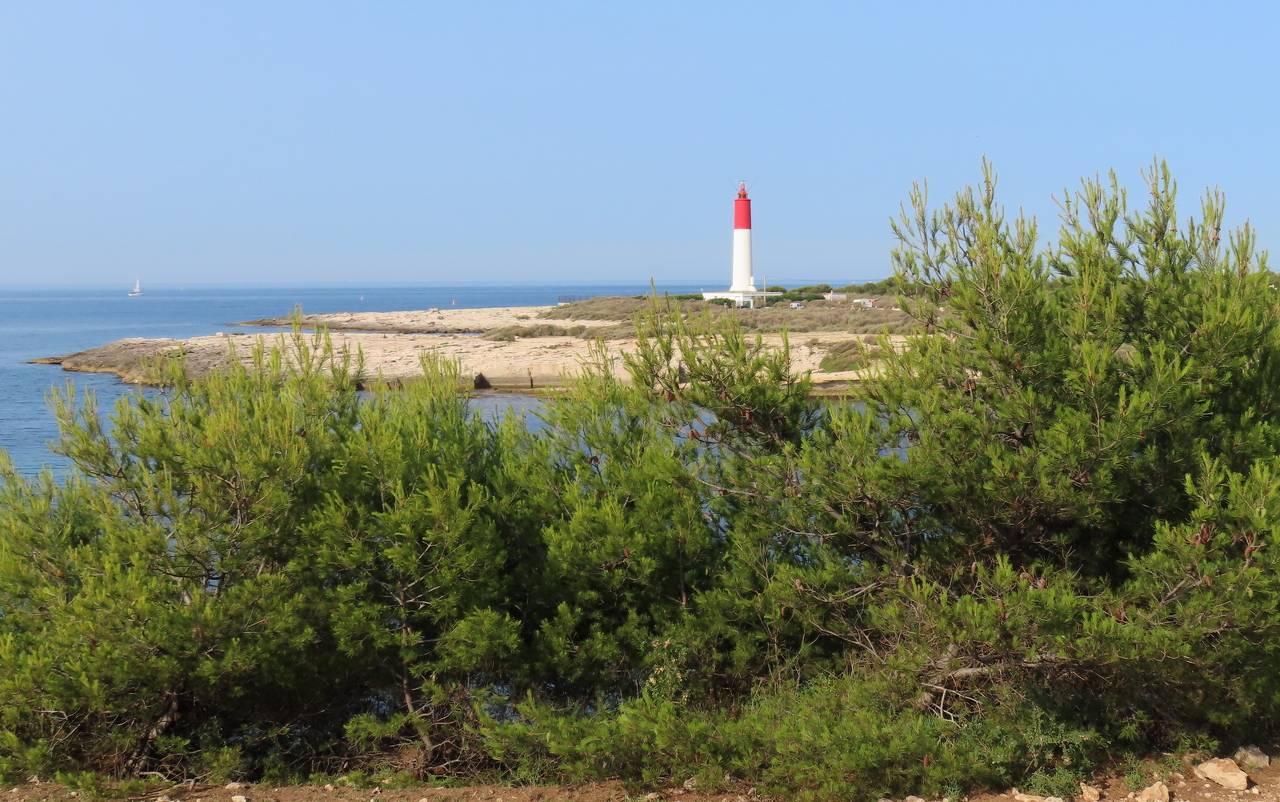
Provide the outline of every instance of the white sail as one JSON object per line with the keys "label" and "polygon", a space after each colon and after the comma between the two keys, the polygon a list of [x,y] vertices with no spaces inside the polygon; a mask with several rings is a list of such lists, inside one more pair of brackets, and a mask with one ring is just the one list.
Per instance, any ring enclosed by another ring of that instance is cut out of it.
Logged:
{"label": "white sail", "polygon": [[136,279],[132,290],[128,293],[129,297],[133,297],[138,296],[142,294],[140,286],[140,279]]}

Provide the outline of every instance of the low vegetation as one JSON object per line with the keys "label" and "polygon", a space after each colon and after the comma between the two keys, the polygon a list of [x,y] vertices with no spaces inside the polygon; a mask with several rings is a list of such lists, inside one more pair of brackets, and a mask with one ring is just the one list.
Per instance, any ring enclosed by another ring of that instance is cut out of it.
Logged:
{"label": "low vegetation", "polygon": [[[897,307],[897,297],[876,296],[877,307],[867,308],[844,301],[813,300],[805,302],[802,308],[790,308],[790,301],[780,300],[768,307],[759,309],[740,309],[712,302],[685,299],[681,296],[667,299],[673,310],[685,315],[705,315],[751,332],[839,332],[904,334],[915,330],[915,322]],[[647,309],[650,301],[645,297],[600,297],[558,306],[541,314],[547,320],[619,320],[619,328],[606,330],[606,337],[634,336],[633,320]],[[794,298],[811,298],[809,293],[801,293]],[[593,336],[588,330],[584,336]]]}
{"label": "low vegetation", "polygon": [[640,320],[626,383],[601,365],[545,407],[538,426],[471,414],[453,366],[427,361],[422,381],[365,395],[319,337],[295,336],[292,355],[266,353],[195,383],[174,370],[171,390],[118,405],[105,425],[90,397],[58,396],[59,447],[80,469],[65,480],[26,480],[0,465],[0,774],[15,778],[62,771],[134,776],[287,779],[321,773],[554,781],[617,778],[636,785],[748,786],[813,801],[949,794],[1008,785],[1061,793],[1097,766],[1197,744],[1266,738],[1280,714],[1280,310],[1250,229],[1226,233],[1218,196],[1181,224],[1167,171],[1154,167],[1145,209],[1130,209],[1116,183],[1089,181],[1065,204],[1055,246],[1040,246],[1034,222],[1004,219],[991,177],[936,212],[918,190],[898,226],[897,279],[916,288],[902,311],[922,333],[904,350],[883,342],[860,404],[819,404],[781,351],[761,349],[736,315],[709,320],[655,299]]}
{"label": "low vegetation", "polygon": [[838,342],[826,345],[814,340],[813,346],[826,350],[819,366],[820,370],[826,372],[839,372],[860,370],[871,366],[879,357],[881,349],[875,339],[867,335],[867,339]]}

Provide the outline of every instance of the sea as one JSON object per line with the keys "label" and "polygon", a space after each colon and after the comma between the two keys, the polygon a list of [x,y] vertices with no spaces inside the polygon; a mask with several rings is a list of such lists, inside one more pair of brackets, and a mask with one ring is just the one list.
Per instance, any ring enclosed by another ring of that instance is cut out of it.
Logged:
{"label": "sea", "polygon": [[[285,315],[297,308],[314,313],[541,305],[605,295],[641,295],[652,291],[649,285],[584,285],[243,287],[207,286],[144,286],[141,296],[128,297],[128,287],[89,289],[48,288],[0,289],[0,450],[6,451],[21,475],[34,476],[47,468],[56,476],[66,476],[73,466],[49,448],[58,431],[49,403],[51,390],[73,385],[78,393],[95,393],[101,412],[108,413],[120,397],[158,391],[126,384],[112,375],[64,372],[59,366],[28,364],[31,359],[72,353],[126,337],[181,338],[223,331],[253,331],[236,327],[236,322]],[[471,401],[485,415],[528,414],[538,405],[536,399],[515,395],[484,395]],[[657,286],[660,292],[694,292],[700,286],[674,284]]]}

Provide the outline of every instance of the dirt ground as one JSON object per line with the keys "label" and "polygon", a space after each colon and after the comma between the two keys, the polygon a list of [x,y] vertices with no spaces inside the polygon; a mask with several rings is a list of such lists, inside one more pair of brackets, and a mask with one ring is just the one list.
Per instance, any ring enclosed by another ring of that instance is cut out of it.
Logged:
{"label": "dirt ground", "polygon": [[[751,802],[765,799],[750,788],[724,793],[702,793],[674,787],[653,792],[629,792],[622,784],[610,782],[573,786],[537,786],[515,787],[483,785],[448,788],[426,787],[386,789],[305,785],[279,786],[246,784],[181,786],[157,789],[145,797],[130,798],[152,802],[231,802],[234,796],[242,796],[249,802],[448,802]],[[1172,802],[1280,802],[1280,760],[1273,760],[1271,767],[1247,770],[1251,786],[1245,791],[1232,791],[1195,776],[1189,763],[1176,772],[1152,773],[1143,782],[1163,781],[1168,786]],[[84,796],[56,783],[31,782],[0,791],[0,802],[46,802],[75,799],[83,802]],[[1142,788],[1134,791],[1124,777],[1099,778],[1094,784],[1102,793],[1102,802],[1134,802]],[[1017,802],[1017,788],[1003,792],[978,794],[951,802]]]}
{"label": "dirt ground", "polygon": [[[294,786],[244,785],[179,787],[159,790],[145,797],[128,797],[133,800],[187,802],[231,802],[234,796],[242,796],[249,802],[421,802],[610,802],[668,800],[675,802],[748,802],[754,797],[739,793],[701,794],[678,788],[652,794],[630,793],[619,783],[596,783],[579,786],[469,786],[454,788],[421,787],[417,788],[379,789],[300,785]],[[55,783],[26,783],[0,795],[4,802],[51,802],[55,800],[82,799],[75,792]]]}
{"label": "dirt ground", "polygon": [[[1242,791],[1231,790],[1194,775],[1193,763],[1185,762],[1180,769],[1170,773],[1152,772],[1143,780],[1147,785],[1160,781],[1167,785],[1173,802],[1280,802],[1280,758],[1275,757],[1280,749],[1264,747],[1265,751],[1273,757],[1270,767],[1259,769],[1245,769],[1249,777],[1249,789]],[[1113,776],[1100,778],[1093,785],[1102,792],[1102,802],[1134,802],[1143,789],[1132,790],[1124,777]],[[1017,788],[1001,793],[974,794],[961,802],[1016,802]]]}

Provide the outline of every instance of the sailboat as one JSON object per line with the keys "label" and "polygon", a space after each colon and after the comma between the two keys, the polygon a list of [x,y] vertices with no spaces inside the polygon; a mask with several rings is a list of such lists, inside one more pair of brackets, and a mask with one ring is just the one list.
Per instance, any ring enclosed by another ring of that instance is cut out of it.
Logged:
{"label": "sailboat", "polygon": [[135,280],[133,287],[129,292],[127,297],[136,297],[141,295],[142,293],[140,286],[140,280]]}

